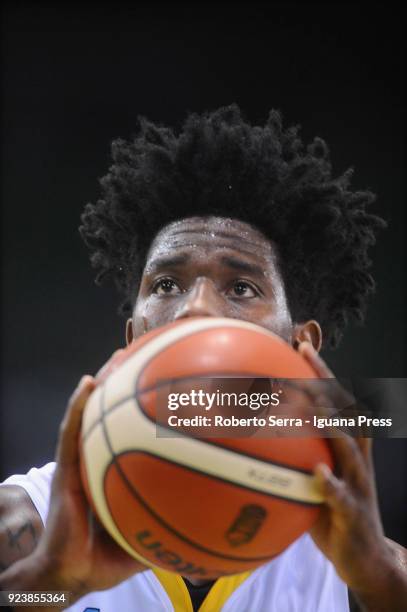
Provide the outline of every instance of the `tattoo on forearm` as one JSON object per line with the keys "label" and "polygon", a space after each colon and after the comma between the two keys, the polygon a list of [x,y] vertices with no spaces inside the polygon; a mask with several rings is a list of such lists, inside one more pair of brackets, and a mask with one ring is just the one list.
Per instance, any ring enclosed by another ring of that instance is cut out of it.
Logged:
{"label": "tattoo on forearm", "polygon": [[10,548],[17,548],[21,552],[23,552],[25,548],[25,541],[23,541],[25,535],[28,534],[28,543],[31,543],[34,548],[36,544],[36,533],[32,522],[28,521],[20,527],[13,533],[8,527],[7,530],[8,540]]}
{"label": "tattoo on forearm", "polygon": [[0,527],[3,534],[2,552],[0,564],[0,571],[5,571],[8,567],[18,559],[31,553],[36,546],[37,542],[37,534],[33,522],[29,521],[24,522],[21,526],[12,529],[7,525],[5,521],[0,518]]}
{"label": "tattoo on forearm", "polygon": [[0,523],[4,523],[3,524],[5,528],[4,530],[7,536],[8,544],[10,548],[17,548],[21,553],[25,548],[25,544],[31,544],[33,548],[37,542],[37,537],[35,529],[33,524],[31,521],[27,521],[17,529],[13,531],[0,519]]}

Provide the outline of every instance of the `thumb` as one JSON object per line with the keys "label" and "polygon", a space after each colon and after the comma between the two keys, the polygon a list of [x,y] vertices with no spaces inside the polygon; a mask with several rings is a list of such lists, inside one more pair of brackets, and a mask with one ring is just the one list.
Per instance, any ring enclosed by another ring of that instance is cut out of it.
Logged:
{"label": "thumb", "polygon": [[97,385],[94,378],[88,375],[83,376],[69,401],[66,413],[60,427],[59,436],[56,454],[56,459],[59,470],[66,470],[77,465],[79,457],[79,452],[78,441],[82,419],[83,412],[89,397]]}

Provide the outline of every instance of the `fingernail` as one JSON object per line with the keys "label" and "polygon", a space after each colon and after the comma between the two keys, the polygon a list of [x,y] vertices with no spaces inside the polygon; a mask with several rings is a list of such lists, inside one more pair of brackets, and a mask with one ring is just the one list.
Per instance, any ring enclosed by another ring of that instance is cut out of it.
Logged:
{"label": "fingernail", "polygon": [[298,351],[301,353],[311,350],[312,352],[312,344],[307,341],[303,341],[299,344],[298,349]]}
{"label": "fingernail", "polygon": [[327,465],[323,463],[318,463],[320,464],[317,464],[314,470],[315,475],[321,480],[327,480],[331,478],[332,473],[328,465]]}

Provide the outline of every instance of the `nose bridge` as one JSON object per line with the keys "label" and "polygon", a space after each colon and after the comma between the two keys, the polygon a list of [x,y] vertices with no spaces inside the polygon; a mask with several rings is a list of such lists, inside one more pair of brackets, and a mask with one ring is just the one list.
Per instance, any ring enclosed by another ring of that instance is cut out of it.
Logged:
{"label": "nose bridge", "polygon": [[211,280],[206,277],[201,276],[196,278],[192,287],[186,296],[185,301],[181,309],[176,318],[184,318],[190,316],[220,316],[222,315],[218,293],[216,288]]}

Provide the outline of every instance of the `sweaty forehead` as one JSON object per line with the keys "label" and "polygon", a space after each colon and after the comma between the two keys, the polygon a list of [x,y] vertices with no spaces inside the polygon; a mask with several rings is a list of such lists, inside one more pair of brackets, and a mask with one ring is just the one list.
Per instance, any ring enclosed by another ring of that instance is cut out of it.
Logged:
{"label": "sweaty forehead", "polygon": [[151,245],[147,258],[147,263],[151,258],[167,254],[173,254],[182,248],[194,247],[234,249],[256,258],[263,258],[269,261],[275,259],[276,251],[271,242],[257,229],[245,222],[231,218],[216,217],[191,217],[173,222],[163,228],[157,235]]}

